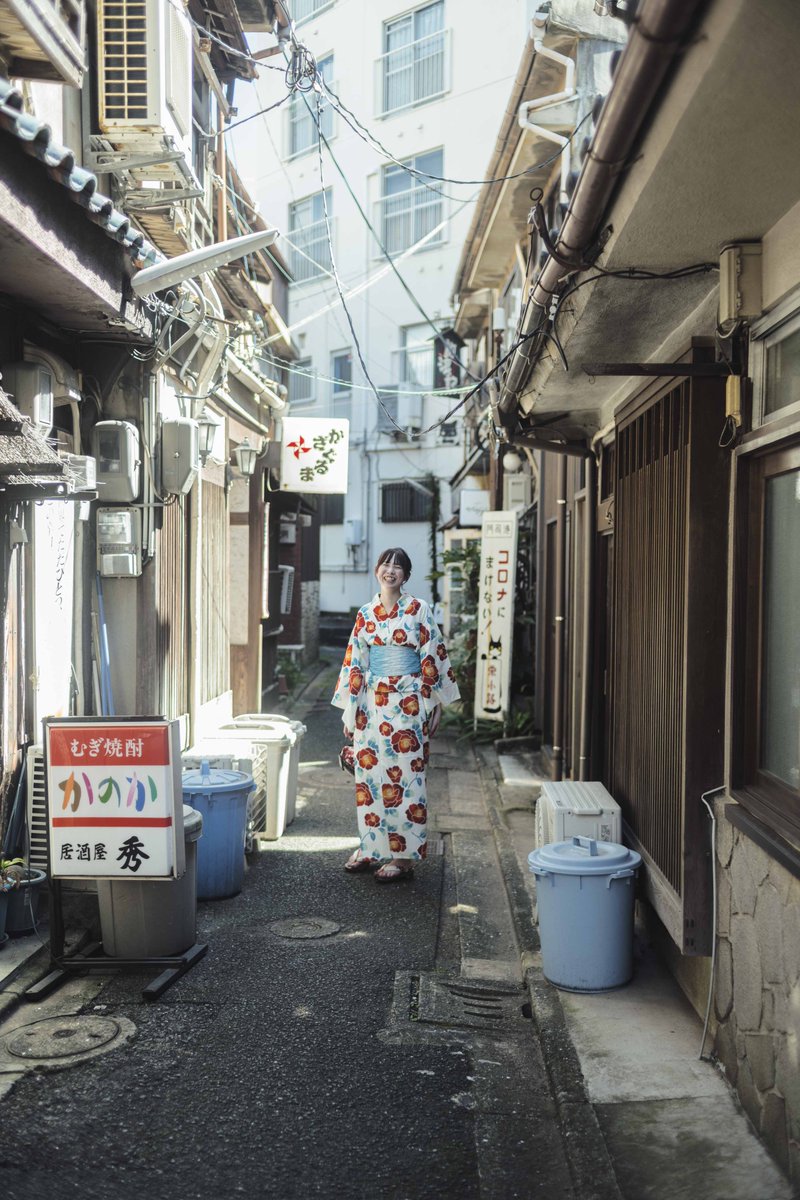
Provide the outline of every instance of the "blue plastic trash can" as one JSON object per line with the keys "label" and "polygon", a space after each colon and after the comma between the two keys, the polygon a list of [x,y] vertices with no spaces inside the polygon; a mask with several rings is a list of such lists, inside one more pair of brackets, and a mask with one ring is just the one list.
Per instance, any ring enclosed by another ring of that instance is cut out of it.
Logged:
{"label": "blue plastic trash can", "polygon": [[203,761],[200,770],[184,771],[182,779],[184,801],[203,815],[203,836],[198,845],[197,864],[197,899],[220,899],[238,894],[242,890],[244,874],[244,853],[248,798],[255,785],[251,775],[239,771],[210,768],[207,761]]}
{"label": "blue plastic trash can", "polygon": [[575,836],[569,840],[545,845],[531,852],[528,857],[529,868],[537,879],[537,900],[543,971],[546,978],[560,989],[579,992],[598,992],[625,985],[633,975],[633,919],[635,876],[641,864],[641,855],[621,845]]}

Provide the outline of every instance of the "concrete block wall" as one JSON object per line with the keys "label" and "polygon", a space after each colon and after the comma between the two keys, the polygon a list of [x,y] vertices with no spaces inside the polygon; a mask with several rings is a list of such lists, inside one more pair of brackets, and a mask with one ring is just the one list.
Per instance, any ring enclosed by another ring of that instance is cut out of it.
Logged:
{"label": "concrete block wall", "polygon": [[718,938],[715,995],[715,1052],[751,1121],[795,1186],[800,1185],[800,881],[725,819],[723,800],[717,804]]}

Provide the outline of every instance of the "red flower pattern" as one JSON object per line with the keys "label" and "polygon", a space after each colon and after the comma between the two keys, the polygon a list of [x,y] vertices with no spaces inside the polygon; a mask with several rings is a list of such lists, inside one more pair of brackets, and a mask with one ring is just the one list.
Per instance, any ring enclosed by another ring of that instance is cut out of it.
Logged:
{"label": "red flower pattern", "polygon": [[403,772],[401,766],[391,766],[386,772],[389,779],[394,783],[398,783],[401,781]]}
{"label": "red flower pattern", "polygon": [[345,654],[343,662],[343,666],[350,666],[352,659],[353,649],[353,645],[354,644],[350,643],[347,648]]}
{"label": "red flower pattern", "polygon": [[417,696],[412,694],[404,697],[400,702],[400,707],[403,712],[410,716],[414,716],[418,714],[420,710],[419,702]]}
{"label": "red flower pattern", "polygon": [[412,616],[419,612],[421,606],[419,601],[413,598],[407,605],[405,611],[405,616]]}
{"label": "red flower pattern", "polygon": [[386,808],[395,807],[399,806],[402,801],[404,792],[403,788],[399,785],[395,784],[383,784],[381,790],[383,803]]}
{"label": "red flower pattern", "polygon": [[420,824],[426,824],[427,818],[426,806],[419,803],[412,803],[406,810],[406,816],[411,823]]}
{"label": "red flower pattern", "polygon": [[356,696],[360,693],[363,683],[363,673],[358,667],[352,667],[350,673],[349,688],[350,694]]}
{"label": "red flower pattern", "polygon": [[358,807],[369,806],[374,803],[374,798],[368,785],[362,781],[356,784],[355,792],[356,796],[356,803]]}
{"label": "red flower pattern", "polygon": [[365,621],[365,628],[366,632],[370,633],[374,633],[376,629],[376,623],[372,621]]}
{"label": "red flower pattern", "polygon": [[423,679],[429,686],[433,686],[439,681],[439,673],[434,659],[432,655],[428,655],[421,661],[421,671]]}
{"label": "red flower pattern", "polygon": [[382,721],[379,726],[379,731],[383,736],[388,736],[394,732],[394,727],[390,722],[386,721]]}
{"label": "red flower pattern", "polygon": [[399,853],[406,849],[406,838],[397,833],[389,833],[389,847],[392,852]]}
{"label": "red flower pattern", "polygon": [[419,642],[420,646],[427,644],[430,639],[430,632],[424,624],[420,624],[419,631]]}
{"label": "red flower pattern", "polygon": [[446,648],[444,644],[439,642],[436,647],[436,654],[438,658],[442,661],[446,660],[447,656],[447,652]]}
{"label": "red flower pattern", "polygon": [[359,766],[365,770],[369,770],[377,764],[378,760],[378,756],[371,748],[367,747],[359,751],[356,756]]}
{"label": "red flower pattern", "polygon": [[363,730],[367,727],[368,719],[367,713],[363,708],[358,708],[356,712],[355,723],[358,730]]}
{"label": "red flower pattern", "polygon": [[392,634],[392,642],[396,644],[405,644],[409,638],[403,629],[395,629]]}
{"label": "red flower pattern", "polygon": [[410,766],[411,770],[419,774],[423,773],[425,769],[425,762],[424,758],[416,758],[411,761]]}
{"label": "red flower pattern", "polygon": [[392,747],[398,754],[406,754],[418,750],[420,745],[419,740],[416,734],[413,730],[401,730],[396,732],[392,735],[391,742]]}
{"label": "red flower pattern", "polygon": [[371,812],[364,815],[364,823],[368,826],[375,827],[380,825],[381,817],[376,813]]}

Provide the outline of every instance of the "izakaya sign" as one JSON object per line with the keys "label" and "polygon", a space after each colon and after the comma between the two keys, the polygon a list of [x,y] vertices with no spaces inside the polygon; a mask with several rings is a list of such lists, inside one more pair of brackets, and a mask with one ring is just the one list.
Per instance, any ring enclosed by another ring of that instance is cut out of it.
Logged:
{"label": "izakaya sign", "polygon": [[177,722],[109,719],[44,720],[48,819],[51,876],[72,878],[155,879],[178,878],[185,871],[179,729]]}
{"label": "izakaya sign", "polygon": [[349,421],[345,419],[332,419],[309,417],[288,417],[283,420],[283,438],[281,452],[281,489],[296,492],[333,494],[347,492],[349,434]]}
{"label": "izakaya sign", "polygon": [[505,721],[509,709],[510,695],[517,542],[517,515],[515,511],[488,511],[483,514],[478,614],[476,675],[474,718]]}

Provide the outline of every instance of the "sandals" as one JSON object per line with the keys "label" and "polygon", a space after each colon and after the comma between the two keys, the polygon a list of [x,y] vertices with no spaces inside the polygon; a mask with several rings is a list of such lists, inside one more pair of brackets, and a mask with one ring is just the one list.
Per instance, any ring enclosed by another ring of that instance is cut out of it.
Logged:
{"label": "sandals", "polygon": [[356,873],[363,872],[374,867],[378,863],[376,859],[362,856],[357,850],[344,865],[344,869],[350,873]]}
{"label": "sandals", "polygon": [[406,866],[401,866],[400,862],[408,862],[408,860],[402,860],[394,859],[384,863],[376,873],[374,877],[377,882],[382,883],[399,882],[399,881],[412,878],[413,874],[413,868],[410,863]]}

